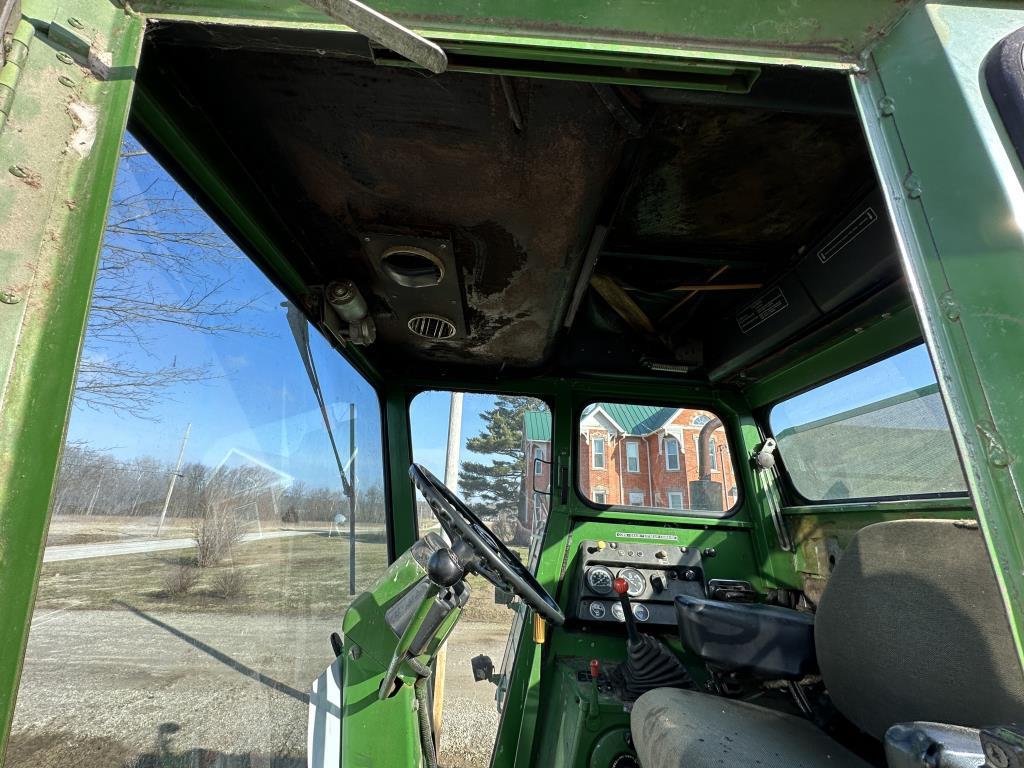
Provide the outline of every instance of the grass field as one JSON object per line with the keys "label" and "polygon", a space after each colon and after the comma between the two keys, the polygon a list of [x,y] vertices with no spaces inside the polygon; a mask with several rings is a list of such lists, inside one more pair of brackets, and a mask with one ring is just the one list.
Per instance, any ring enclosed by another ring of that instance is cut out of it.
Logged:
{"label": "grass field", "polygon": [[[348,593],[348,540],[344,537],[330,537],[320,532],[302,536],[248,542],[234,546],[231,558],[214,567],[196,569],[199,581],[186,595],[168,595],[163,587],[166,579],[180,567],[195,565],[194,549],[189,549],[45,563],[41,574],[36,609],[74,608],[78,610],[111,608],[117,600],[144,610],[207,610],[232,613],[296,613],[339,616],[351,598]],[[356,592],[368,587],[386,569],[386,545],[381,534],[356,537]],[[234,569],[243,573],[243,591],[235,598],[218,597],[213,587],[220,571]]]}
{"label": "grass field", "polygon": [[[348,536],[330,536],[321,531],[295,537],[248,542],[234,546],[231,559],[211,568],[195,569],[200,579],[187,594],[171,595],[164,590],[165,580],[177,569],[195,564],[194,550],[190,549],[46,563],[41,571],[36,610],[99,610],[113,608],[125,602],[141,610],[204,611],[235,614],[298,614],[340,618],[352,598],[348,588]],[[356,534],[356,593],[366,590],[385,570],[387,555],[383,532]],[[493,587],[481,577],[470,575],[471,600],[464,613],[462,621],[508,622],[509,609],[493,602]],[[220,572],[234,568],[243,574],[243,591],[231,599],[219,596],[214,586]]]}

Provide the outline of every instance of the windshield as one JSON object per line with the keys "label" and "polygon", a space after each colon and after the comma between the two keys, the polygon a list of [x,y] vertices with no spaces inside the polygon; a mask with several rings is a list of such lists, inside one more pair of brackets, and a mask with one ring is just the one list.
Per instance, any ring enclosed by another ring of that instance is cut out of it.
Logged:
{"label": "windshield", "polygon": [[305,767],[309,685],[334,658],[329,641],[351,599],[384,572],[388,561],[380,408],[375,390],[313,329],[307,330],[341,464],[339,469],[319,404],[313,394],[278,291],[130,136],[124,144],[54,500],[6,764],[12,767],[260,765]]}
{"label": "windshield", "polygon": [[579,458],[578,481],[580,493],[594,504],[637,507],[690,514],[721,514],[735,506],[738,496],[737,482],[729,444],[722,421],[713,412],[699,408],[602,402],[591,404],[583,410],[579,423]]}

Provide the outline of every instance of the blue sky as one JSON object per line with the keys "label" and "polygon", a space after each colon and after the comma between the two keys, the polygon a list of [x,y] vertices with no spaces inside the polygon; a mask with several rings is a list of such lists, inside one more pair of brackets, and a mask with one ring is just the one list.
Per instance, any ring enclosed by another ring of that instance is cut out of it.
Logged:
{"label": "blue sky", "polygon": [[774,407],[770,415],[772,431],[775,435],[792,426],[809,423],[831,415],[936,383],[934,372],[925,347],[919,345],[801,394]]}
{"label": "blue sky", "polygon": [[[92,408],[76,401],[69,426],[68,440],[84,442],[123,460],[147,455],[173,463],[187,424],[192,425],[184,460],[202,462],[213,466],[248,455],[308,484],[337,486],[337,473],[319,411],[286,320],[283,297],[241,252],[224,264],[203,264],[202,271],[211,284],[222,285],[215,298],[242,304],[253,301],[234,318],[254,334],[225,332],[208,334],[163,323],[152,327],[141,345],[87,338],[84,356],[99,359],[118,357],[139,367],[209,366],[210,377],[204,382],[175,385],[159,394],[144,417]],[[343,460],[349,453],[349,402],[355,402],[357,410],[357,469],[359,485],[382,484],[380,409],[373,389],[313,330],[310,343]],[[448,393],[423,393],[413,404],[415,457],[439,475],[443,474],[449,399]],[[117,194],[161,194],[178,188],[150,157],[135,157],[122,163]],[[181,301],[198,288],[195,282],[171,271],[140,266],[131,279]],[[480,412],[492,405],[492,397],[469,394],[464,401],[463,440],[481,431]],[[216,230],[214,224],[197,208],[191,225]],[[129,136],[127,147],[138,149]]]}

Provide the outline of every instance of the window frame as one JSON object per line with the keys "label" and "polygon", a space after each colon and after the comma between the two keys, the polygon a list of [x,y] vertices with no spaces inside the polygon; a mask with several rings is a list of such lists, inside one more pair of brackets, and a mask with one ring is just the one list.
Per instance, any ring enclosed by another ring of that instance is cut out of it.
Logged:
{"label": "window frame", "polygon": [[[625,441],[625,469],[627,474],[640,474],[640,460],[639,441],[626,439]],[[636,459],[636,469],[631,469],[630,466],[631,459]],[[630,457],[630,448],[635,449],[635,456]]]}
{"label": "window frame", "polygon": [[[670,491],[672,490],[666,492],[668,507],[668,509],[676,511],[685,511],[685,497],[683,491]],[[680,503],[678,507],[671,506],[673,497],[678,497]]]}
{"label": "window frame", "polygon": [[538,445],[534,445],[533,450],[533,476],[536,477],[541,476],[543,472],[544,453],[542,448]]}
{"label": "window frame", "polygon": [[[591,446],[590,454],[591,458],[591,469],[607,470],[607,446],[608,442],[606,437],[600,437],[596,436],[590,436]],[[599,442],[601,445],[601,451],[597,452],[595,449]],[[596,464],[596,460],[599,455],[601,459],[600,465]]]}
{"label": "window frame", "polygon": [[[781,488],[787,498],[788,506],[809,506],[826,507],[839,505],[874,504],[889,502],[914,501],[922,502],[948,500],[971,500],[970,489],[959,492],[942,492],[938,493],[859,497],[817,500],[806,497],[798,489],[785,462],[784,452],[780,449],[775,455]],[[777,439],[771,425],[770,412],[780,404],[891,358],[916,347],[924,347],[927,352],[927,342],[920,338],[895,347],[825,378],[816,380],[757,409],[755,417],[765,435]],[[962,468],[963,464],[957,450],[957,456]],[[945,410],[945,398],[941,399]]]}
{"label": "window frame", "polygon": [[[664,441],[665,453],[665,471],[673,472],[677,472],[681,471],[681,445],[679,439],[673,436],[666,436]],[[674,452],[669,452],[668,449],[669,442],[673,444],[675,448]],[[675,468],[669,465],[669,458],[675,458]]]}
{"label": "window frame", "polygon": [[[627,496],[628,502],[627,506],[633,507],[635,506],[642,507],[646,506],[644,491],[628,491]],[[635,497],[639,497],[639,502],[634,501]]]}

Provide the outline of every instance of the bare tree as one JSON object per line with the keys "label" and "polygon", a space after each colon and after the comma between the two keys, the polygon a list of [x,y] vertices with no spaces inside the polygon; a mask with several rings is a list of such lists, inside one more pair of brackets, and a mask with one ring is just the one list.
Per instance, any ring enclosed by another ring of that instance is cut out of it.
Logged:
{"label": "bare tree", "polygon": [[210,364],[180,365],[160,352],[160,334],[173,327],[201,334],[259,333],[238,317],[261,297],[241,299],[231,296],[224,275],[231,264],[245,257],[130,135],[125,137],[92,299],[85,344],[76,385],[76,401],[100,410],[121,411],[143,418],[157,397],[166,398],[173,387],[210,379]]}

